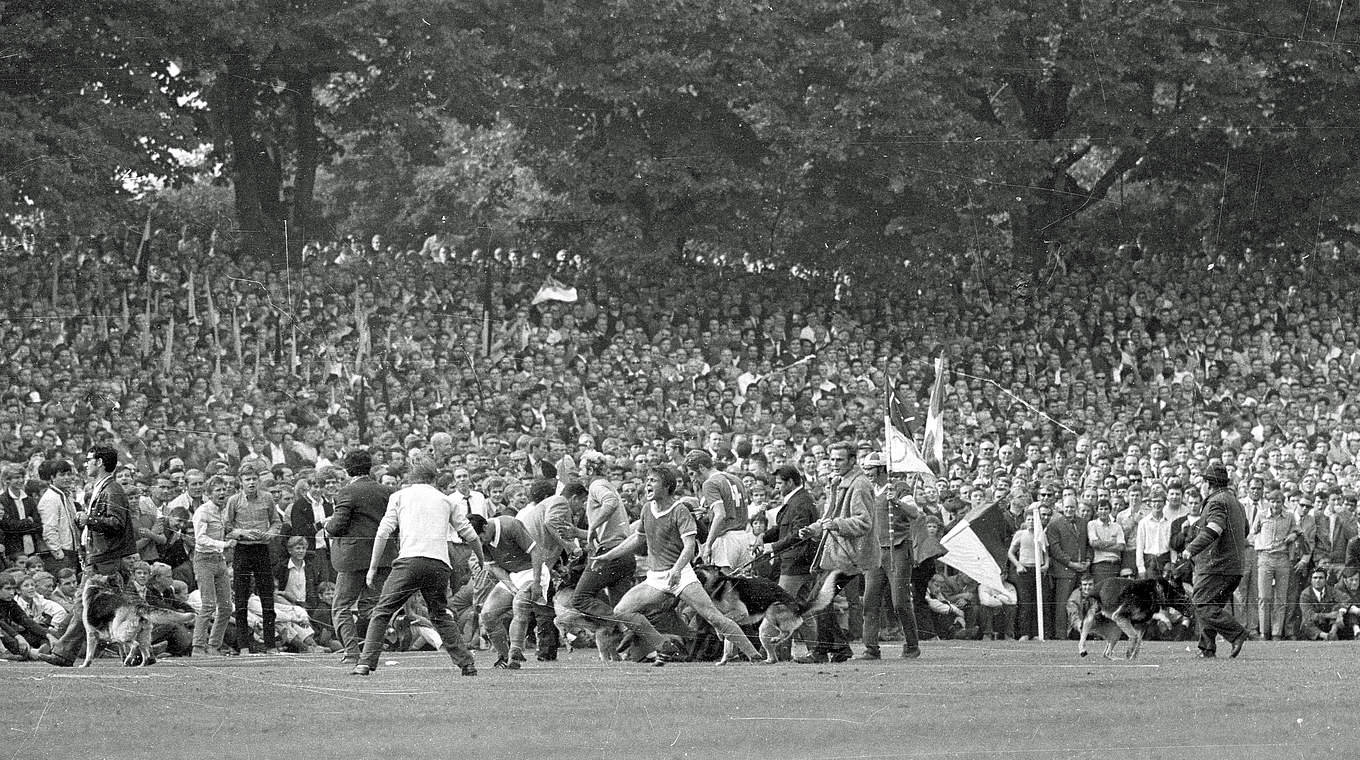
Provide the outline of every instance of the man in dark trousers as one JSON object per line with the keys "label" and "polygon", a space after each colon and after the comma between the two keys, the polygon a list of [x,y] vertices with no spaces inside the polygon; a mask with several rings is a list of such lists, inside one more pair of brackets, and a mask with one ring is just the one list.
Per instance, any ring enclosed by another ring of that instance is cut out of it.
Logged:
{"label": "man in dark trousers", "polygon": [[1226,467],[1215,461],[1206,469],[1205,476],[1209,489],[1196,536],[1186,548],[1186,556],[1194,565],[1192,598],[1200,626],[1199,657],[1216,657],[1216,637],[1221,634],[1231,645],[1231,657],[1237,657],[1249,633],[1226,609],[1244,571],[1244,550],[1248,529],[1245,511],[1230,488]]}
{"label": "man in dark trousers", "polygon": [[[812,495],[805,489],[803,475],[793,465],[783,465],[774,472],[776,484],[784,497],[774,525],[762,536],[762,541],[771,545],[770,550],[780,561],[778,585],[796,597],[807,598],[811,595],[814,576],[811,565],[816,544],[798,534],[818,517]],[[809,619],[795,636],[811,648],[815,637],[814,622]],[[786,660],[791,658],[791,641],[778,646],[778,658]]]}
{"label": "man in dark trousers", "polygon": [[380,521],[385,513],[391,489],[376,482],[370,475],[373,465],[371,456],[367,451],[355,450],[345,455],[342,465],[352,479],[338,493],[333,514],[325,523],[325,530],[331,538],[331,563],[336,575],[336,585],[332,613],[337,635],[343,647],[342,663],[357,664],[371,612],[391,567],[395,546],[375,563],[376,579],[371,585],[364,579],[370,565],[370,557]]}
{"label": "man in dark trousers", "polygon": [[[904,634],[904,645],[901,656],[905,658],[919,658],[920,652],[912,589],[912,568],[914,564],[911,522],[923,515],[912,497],[899,496],[896,483],[889,481],[886,458],[878,452],[872,452],[863,459],[862,467],[873,482],[874,494],[871,513],[871,534],[867,541],[878,548],[877,561],[866,570],[863,601],[864,607],[863,639],[866,650],[859,659],[880,660],[879,631],[882,616],[888,610],[895,612]],[[886,590],[888,603],[884,605],[882,600]]]}
{"label": "man in dark trousers", "polygon": [[[136,546],[137,534],[125,493],[113,476],[118,460],[117,452],[110,447],[97,444],[90,449],[86,461],[86,474],[92,484],[87,493],[87,506],[84,523],[87,530],[85,573],[87,580],[91,573],[106,576],[110,584],[116,587],[125,585],[131,576],[131,564],[139,559]],[[77,598],[64,634],[48,654],[40,655],[41,659],[53,665],[71,667],[77,653],[83,651],[85,642],[83,619],[84,591]]]}
{"label": "man in dark trousers", "polygon": [[1051,520],[1045,529],[1051,559],[1049,575],[1053,583],[1052,599],[1046,600],[1046,619],[1048,638],[1063,638],[1063,628],[1059,621],[1064,620],[1067,602],[1078,585],[1078,579],[1088,571],[1090,566],[1090,551],[1084,524],[1079,531],[1076,521],[1076,498],[1064,498],[1060,505],[1060,513]]}

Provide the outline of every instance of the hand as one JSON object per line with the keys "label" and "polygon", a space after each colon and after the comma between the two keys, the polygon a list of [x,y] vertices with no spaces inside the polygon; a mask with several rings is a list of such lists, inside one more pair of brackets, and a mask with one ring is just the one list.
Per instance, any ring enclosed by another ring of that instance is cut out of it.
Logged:
{"label": "hand", "polygon": [[377,568],[373,567],[370,567],[365,576],[365,585],[371,588],[375,586],[377,575]]}
{"label": "hand", "polygon": [[238,539],[232,538],[226,542],[227,548],[235,548],[238,544]]}
{"label": "hand", "polygon": [[1305,560],[1301,560],[1294,565],[1294,572],[1301,573],[1307,572],[1308,568],[1308,560],[1304,559]]}
{"label": "hand", "polygon": [[666,575],[667,589],[673,589],[679,584],[681,576],[681,570],[677,569],[671,569]]}
{"label": "hand", "polygon": [[52,549],[51,553],[53,558],[54,559],[59,561],[63,560],[65,555],[63,550],[58,548],[56,549]]}
{"label": "hand", "polygon": [[543,596],[543,589],[541,583],[537,581],[532,581],[529,585],[529,594],[531,601],[538,602]]}
{"label": "hand", "polygon": [[139,528],[138,531],[140,538],[146,539],[151,538],[153,534],[151,530],[146,528]]}

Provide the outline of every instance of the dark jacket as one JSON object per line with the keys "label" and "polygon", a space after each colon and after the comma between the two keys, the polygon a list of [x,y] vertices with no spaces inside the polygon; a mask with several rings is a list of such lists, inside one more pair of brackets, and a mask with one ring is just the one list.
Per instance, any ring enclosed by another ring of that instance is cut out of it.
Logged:
{"label": "dark jacket", "polygon": [[42,535],[43,527],[40,514],[37,508],[37,500],[27,496],[22,499],[23,514],[21,518],[19,507],[6,490],[0,494],[0,533],[3,537],[4,552],[8,557],[23,551],[23,536],[28,535],[32,536],[34,543],[34,553],[45,551],[46,547]]}
{"label": "dark jacket", "polygon": [[6,601],[0,601],[0,630],[11,636],[23,637],[31,646],[40,646],[47,642],[47,631],[27,614],[23,610],[14,599]]}
{"label": "dark jacket", "polygon": [[[304,587],[305,599],[302,606],[310,612],[323,604],[319,597],[317,572],[318,566],[316,562],[309,561],[304,563]],[[275,588],[280,592],[284,591],[288,582],[290,557],[284,557],[281,562],[275,564],[274,571]]]}
{"label": "dark jacket", "polygon": [[[308,548],[309,554],[315,550],[315,534],[325,526],[325,521],[318,522],[314,520],[313,508],[311,500],[303,495],[294,500],[289,510],[286,531],[288,536],[301,536],[309,539]],[[330,518],[334,513],[335,509],[333,504],[323,499],[323,512],[326,518]]]}
{"label": "dark jacket", "polygon": [[1230,575],[1240,576],[1244,571],[1244,554],[1249,527],[1243,507],[1229,488],[1219,488],[1210,494],[1205,503],[1201,518],[1197,524],[1200,529],[1185,551],[1193,559],[1196,575]]}
{"label": "dark jacket", "polygon": [[1088,562],[1091,557],[1086,530],[1079,531],[1075,524],[1063,515],[1056,515],[1045,529],[1050,555],[1053,561],[1050,565],[1050,575],[1055,578],[1076,578],[1079,572],[1071,568],[1068,563]]}
{"label": "dark jacket", "polygon": [[[324,526],[331,538],[331,565],[338,572],[366,571],[369,566],[375,536],[393,490],[376,482],[371,477],[365,476],[353,480],[339,490],[333,514]],[[389,542],[387,554],[382,559],[379,566],[389,566],[396,554],[396,542]]]}
{"label": "dark jacket", "polygon": [[814,501],[804,487],[793,495],[779,512],[775,525],[769,528],[762,537],[763,542],[772,544],[771,550],[779,557],[780,575],[801,575],[809,573],[815,542],[808,540],[799,541],[798,532],[815,520]]}
{"label": "dark jacket", "polygon": [[107,563],[137,553],[136,541],[137,537],[136,527],[123,488],[111,477],[104,487],[94,498],[87,513],[87,525],[91,534],[90,559],[92,564]]}

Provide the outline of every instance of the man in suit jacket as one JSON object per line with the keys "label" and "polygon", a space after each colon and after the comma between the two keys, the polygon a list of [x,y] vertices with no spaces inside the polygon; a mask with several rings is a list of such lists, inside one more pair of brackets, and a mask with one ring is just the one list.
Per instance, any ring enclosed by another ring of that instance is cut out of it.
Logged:
{"label": "man in suit jacket", "polygon": [[1044,528],[1051,558],[1049,573],[1054,588],[1050,599],[1045,600],[1047,632],[1048,638],[1061,638],[1062,625],[1058,622],[1064,618],[1067,602],[1078,585],[1079,578],[1089,570],[1091,554],[1085,529],[1079,531],[1075,523],[1076,502],[1074,496],[1061,500],[1060,511]]}
{"label": "man in suit jacket", "polygon": [[370,614],[378,598],[378,593],[390,572],[394,551],[389,551],[378,564],[378,577],[370,587],[365,578],[379,524],[385,514],[391,489],[378,483],[371,477],[372,459],[367,451],[355,450],[346,454],[342,465],[352,479],[338,493],[334,512],[323,527],[331,537],[331,563],[336,575],[336,590],[332,611],[337,634],[343,647],[342,663],[357,664],[364,635],[355,631],[366,632]]}
{"label": "man in suit jacket", "polygon": [[1348,606],[1345,599],[1336,589],[1329,585],[1327,572],[1320,567],[1312,572],[1310,587],[1302,592],[1299,599],[1302,621],[1302,638],[1306,640],[1333,640],[1337,638],[1338,623]]}
{"label": "man in suit jacket", "polygon": [[[872,566],[878,557],[878,547],[866,539],[872,535],[871,513],[874,496],[873,484],[855,464],[855,445],[842,440],[829,447],[829,455],[834,473],[840,477],[836,487],[828,489],[827,504],[822,517],[802,532],[819,540],[816,566],[834,579],[837,593]],[[833,605],[817,615],[817,642],[810,654],[795,661],[806,664],[847,661],[852,655],[846,632],[840,626]]]}
{"label": "man in suit jacket", "polygon": [[312,565],[322,580],[329,580],[331,575],[329,546],[324,535],[325,522],[334,515],[334,503],[325,496],[325,486],[336,476],[330,472],[323,472],[313,478],[310,492],[297,496],[287,511],[286,532],[288,536],[299,536],[308,539],[306,561]]}
{"label": "man in suit jacket", "polygon": [[[776,484],[783,496],[775,522],[761,537],[762,542],[770,545],[770,552],[779,558],[779,586],[797,598],[805,598],[810,594],[814,577],[811,568],[814,547],[812,542],[800,536],[800,532],[817,518],[814,499],[804,486],[803,476],[794,465],[781,465],[774,473]],[[811,647],[815,632],[812,621],[808,619],[794,637]],[[778,658],[790,659],[790,642],[779,646]]]}
{"label": "man in suit jacket", "polygon": [[0,469],[0,478],[4,481],[0,495],[0,533],[3,537],[3,548],[6,556],[46,554],[47,548],[43,541],[43,525],[36,500],[28,496],[24,490],[26,479],[23,466],[15,464]]}
{"label": "man in suit jacket", "polygon": [[1328,583],[1333,583],[1339,580],[1339,573],[1345,567],[1349,542],[1357,536],[1357,528],[1349,506],[1344,502],[1340,491],[1335,491],[1328,497],[1327,508],[1316,517],[1316,528],[1315,549],[1313,553],[1313,565],[1328,570]]}

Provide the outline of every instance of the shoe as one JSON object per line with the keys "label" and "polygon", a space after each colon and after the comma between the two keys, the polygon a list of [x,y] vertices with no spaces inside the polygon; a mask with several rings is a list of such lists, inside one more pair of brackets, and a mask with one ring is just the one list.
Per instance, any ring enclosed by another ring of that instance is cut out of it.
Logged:
{"label": "shoe", "polygon": [[208,656],[208,649],[204,646],[194,646],[192,649],[191,656],[196,657],[204,657]]}
{"label": "shoe", "polygon": [[371,674],[371,669],[368,665],[362,664],[356,664],[349,674],[350,675],[363,676],[367,676]]}
{"label": "shoe", "polygon": [[1198,658],[1216,658],[1216,652],[1208,650],[1204,650],[1200,649],[1198,653]]}
{"label": "shoe", "polygon": [[558,659],[556,652],[541,652],[536,655],[536,660],[540,662],[552,662]]}
{"label": "shoe", "polygon": [[1244,644],[1249,639],[1249,633],[1245,631],[1236,638],[1236,639],[1231,642],[1232,646],[1230,654],[1230,658],[1235,658],[1239,655]]}
{"label": "shoe", "polygon": [[59,667],[73,667],[74,663],[73,659],[50,653],[43,653],[39,652],[36,657],[42,661],[51,665]]}
{"label": "shoe", "polygon": [[881,654],[879,651],[871,650],[867,650],[854,659],[861,660],[881,660]]}
{"label": "shoe", "polygon": [[918,645],[913,647],[904,647],[904,648],[901,654],[901,658],[906,659],[918,659],[921,655],[921,651]]}
{"label": "shoe", "polygon": [[265,655],[278,655],[281,653],[279,647],[268,647],[264,652]]}
{"label": "shoe", "polygon": [[511,662],[518,662],[522,663],[527,661],[522,651],[518,649],[512,649],[509,658]]}
{"label": "shoe", "polygon": [[825,664],[829,662],[827,655],[823,653],[810,653],[800,657],[794,658],[793,662],[800,664]]}
{"label": "shoe", "polygon": [[493,665],[493,668],[498,669],[520,669],[521,667],[520,663],[513,660],[508,660],[505,658],[498,658]]}
{"label": "shoe", "polygon": [[654,653],[652,664],[653,667],[663,667],[671,661],[670,657],[666,654],[659,650]]}
{"label": "shoe", "polygon": [[853,651],[848,648],[846,649],[832,653],[829,658],[830,662],[835,663],[842,663],[850,660],[853,655]]}
{"label": "shoe", "polygon": [[466,666],[461,666],[460,671],[462,676],[475,676],[479,673],[474,665],[464,665]]}
{"label": "shoe", "polygon": [[351,665],[356,664],[360,661],[357,655],[348,655],[348,654],[340,658],[339,662],[343,665],[347,664]]}
{"label": "shoe", "polygon": [[217,655],[225,657],[238,657],[241,655],[241,651],[233,647],[224,647],[217,650]]}

